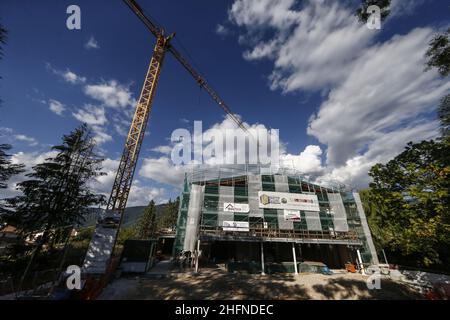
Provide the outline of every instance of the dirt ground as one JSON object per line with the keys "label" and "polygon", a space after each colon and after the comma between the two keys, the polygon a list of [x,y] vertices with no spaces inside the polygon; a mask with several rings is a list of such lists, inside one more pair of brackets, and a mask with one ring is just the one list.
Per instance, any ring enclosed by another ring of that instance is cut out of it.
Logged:
{"label": "dirt ground", "polygon": [[348,299],[352,300],[359,299],[422,299],[421,295],[402,284],[386,279],[381,279],[381,289],[368,290],[366,283],[367,277],[359,274],[337,273],[330,276],[318,274],[301,274],[297,276],[288,274],[276,275],[232,274],[220,269],[204,269],[197,275],[186,273],[163,279],[151,279],[143,277],[131,277],[117,279],[106,288],[99,298],[103,300],[120,299],[126,300],[130,299],[146,300],[217,299],[280,299],[284,300],[293,299],[297,300],[310,299]]}

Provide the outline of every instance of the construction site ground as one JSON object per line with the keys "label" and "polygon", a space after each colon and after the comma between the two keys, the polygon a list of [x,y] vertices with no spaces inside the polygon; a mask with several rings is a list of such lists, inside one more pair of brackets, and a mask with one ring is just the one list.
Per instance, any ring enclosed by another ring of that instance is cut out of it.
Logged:
{"label": "construction site ground", "polygon": [[308,273],[302,273],[298,275],[289,274],[264,275],[240,273],[230,273],[222,268],[202,268],[198,274],[191,272],[183,272],[163,274],[150,274],[139,276],[127,276],[116,279],[104,290],[99,299],[103,300],[118,299],[156,300],[209,299],[276,299],[289,300],[318,299],[322,300],[333,299],[347,299],[351,300],[366,299],[423,299],[423,295],[406,285],[389,279],[381,279],[381,289],[375,289],[369,290],[366,283],[368,277],[360,274],[351,273],[341,270],[334,270],[334,275],[327,275]]}

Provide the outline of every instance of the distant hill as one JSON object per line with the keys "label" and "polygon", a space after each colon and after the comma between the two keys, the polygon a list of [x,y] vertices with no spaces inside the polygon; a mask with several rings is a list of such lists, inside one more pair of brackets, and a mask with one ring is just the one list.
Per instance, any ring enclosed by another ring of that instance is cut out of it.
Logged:
{"label": "distant hill", "polygon": [[[146,206],[136,206],[132,207],[126,207],[122,223],[122,228],[127,228],[133,226],[138,220],[143,213]],[[86,221],[82,225],[82,227],[87,227],[95,225],[98,218],[103,211],[104,213],[104,209],[98,208],[92,208],[88,215],[86,215]],[[163,212],[166,205],[168,204],[160,204],[155,206],[156,210],[156,217],[160,216]]]}

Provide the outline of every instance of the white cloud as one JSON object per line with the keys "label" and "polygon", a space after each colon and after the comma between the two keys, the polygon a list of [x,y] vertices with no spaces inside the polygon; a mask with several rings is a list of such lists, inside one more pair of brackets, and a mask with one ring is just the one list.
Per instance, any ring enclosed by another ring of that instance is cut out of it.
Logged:
{"label": "white cloud", "polygon": [[169,155],[171,153],[172,149],[172,147],[170,146],[157,146],[159,147],[152,148],[151,151],[157,152],[162,154]]}
{"label": "white cloud", "polygon": [[24,164],[26,171],[18,175],[14,175],[11,179],[7,181],[8,186],[7,189],[2,190],[0,198],[7,198],[14,197],[20,194],[20,193],[16,188],[17,183],[29,179],[25,175],[31,171],[32,167],[43,162],[48,158],[55,157],[57,153],[56,151],[50,151],[41,153],[37,152],[17,152],[11,156],[11,162],[14,164]]}
{"label": "white cloud", "polygon": [[[175,165],[171,158],[172,145],[154,147],[152,150],[164,154],[164,156],[156,157],[149,157],[145,158],[142,166],[139,171],[139,176],[153,180],[162,183],[178,187],[182,186],[185,172],[189,172],[196,163],[194,159],[186,163],[179,165]],[[222,132],[224,139],[222,142],[225,146],[225,133],[227,130],[235,136],[246,136],[247,134],[242,131],[233,120],[226,116],[222,122],[215,124],[203,131],[203,151],[214,141],[206,138],[212,136],[218,132]],[[263,124],[256,124],[250,125],[246,123],[244,124],[252,137],[257,137],[257,130],[268,130]],[[249,152],[246,146],[234,144],[231,151],[235,152],[235,155],[242,154],[246,155],[246,159],[249,159]],[[203,159],[203,164],[213,166],[219,163],[224,163],[226,159],[213,157]],[[308,158],[309,153],[315,153],[310,147],[303,156],[302,154],[302,159]],[[194,135],[191,131],[192,139],[194,139]],[[226,157],[226,151],[222,156]]]}
{"label": "white cloud", "polygon": [[[439,77],[436,71],[423,72],[425,61],[424,55],[431,37],[436,31],[429,28],[414,29],[401,36],[397,35],[386,41],[377,43],[380,31],[370,30],[357,21],[350,3],[326,0],[315,1],[307,0],[298,5],[292,0],[263,1],[253,0],[235,0],[229,12],[229,19],[243,30],[238,42],[249,47],[243,54],[246,60],[258,60],[265,59],[273,61],[273,70],[269,78],[271,88],[287,92],[296,91],[309,92],[321,91],[323,98],[318,111],[311,116],[307,132],[326,146],[326,162],[322,165],[320,148],[309,146],[299,155],[283,155],[285,161],[290,161],[306,172],[318,167],[321,181],[335,180],[363,187],[369,180],[367,172],[375,163],[388,161],[402,151],[407,142],[436,137],[438,124],[430,119],[440,98],[450,90],[450,82]],[[419,0],[405,3],[395,0],[392,4],[392,12],[388,22],[401,14],[409,14],[425,1]]]}
{"label": "white cloud", "polygon": [[156,204],[164,203],[167,202],[165,188],[157,188],[146,186],[142,186],[139,180],[135,180],[132,185],[127,203],[127,206],[140,206],[147,205],[152,200],[154,200]]}
{"label": "white cloud", "polygon": [[407,1],[401,0],[393,0],[391,1],[390,10],[390,18],[393,18],[397,16],[404,15],[408,15],[413,13],[415,9],[416,9],[423,4],[429,0],[411,0]]}
{"label": "white cloud", "polygon": [[405,128],[390,132],[384,135],[380,135],[377,139],[372,142],[370,147],[367,151],[348,158],[343,165],[333,167],[329,166],[327,172],[317,178],[318,182],[323,183],[337,182],[346,184],[358,188],[366,187],[370,180],[368,172],[372,166],[378,163],[384,163],[399,154],[405,148],[405,143],[410,141],[417,142],[424,140],[435,138],[438,134],[437,125],[439,124],[435,121],[424,121],[421,123],[415,123]]}
{"label": "white cloud", "polygon": [[20,141],[27,142],[29,145],[34,146],[38,145],[38,141],[34,138],[23,134],[18,134],[14,135],[14,137],[15,139]]}
{"label": "white cloud", "polygon": [[49,109],[56,114],[61,116],[65,110],[65,105],[60,102],[56,100],[52,99],[50,99],[48,103],[49,105]]}
{"label": "white cloud", "polygon": [[111,135],[107,133],[105,128],[100,126],[92,126],[94,132],[94,136],[93,138],[97,145],[101,145],[102,144],[113,140]]}
{"label": "white cloud", "polygon": [[71,69],[66,69],[66,71],[59,70],[54,68],[50,63],[46,63],[46,66],[48,70],[49,70],[56,75],[60,76],[63,80],[71,84],[82,84],[86,82],[86,78],[78,75],[70,70]]}
{"label": "white cloud", "polygon": [[105,124],[107,120],[105,114],[105,110],[103,107],[99,106],[89,105],[90,104],[83,106],[83,109],[80,109],[76,112],[71,114],[76,118],[76,119],[80,121],[89,125],[103,125]]}
{"label": "white cloud", "polygon": [[[13,176],[8,182],[8,188],[2,191],[1,198],[7,198],[16,196],[20,194],[20,192],[16,190],[16,184],[29,178],[24,175],[28,172],[30,172],[32,167],[43,162],[48,158],[55,157],[57,154],[56,150],[42,153],[36,152],[18,152],[12,155],[11,160],[13,164],[25,164],[27,171],[21,174]],[[164,188],[160,188],[144,185],[136,178],[131,188],[127,204],[129,206],[147,205],[149,201],[153,199],[157,203],[163,203],[167,201],[166,192]],[[116,173],[117,168],[119,164],[119,160],[107,158],[102,162],[102,171],[106,173],[106,175],[96,177],[89,185],[93,192],[105,195],[107,199],[109,197]]]}
{"label": "white cloud", "polygon": [[295,0],[262,1],[258,0],[236,0],[229,13],[231,21],[246,29],[249,34],[253,35],[258,27],[263,32],[267,30],[272,30],[273,37],[256,36],[256,45],[244,53],[244,57],[248,60],[270,59],[274,61],[274,69],[269,78],[272,89],[282,89],[285,93],[300,89],[315,90],[320,90],[340,82],[355,59],[359,56],[361,51],[370,43],[377,33],[360,24],[354,14],[354,8],[347,8],[342,2],[327,0],[315,1],[311,0],[305,1],[301,10],[294,10]]}
{"label": "white cloud", "polygon": [[439,100],[450,88],[450,82],[444,82],[435,71],[423,72],[425,61],[424,55],[430,38],[433,34],[432,29],[416,29],[404,36],[396,36],[386,43],[375,45],[366,50],[354,64],[352,69],[348,73],[342,83],[331,91],[326,101],[322,103],[317,114],[312,117],[308,129],[308,133],[314,136],[322,143],[328,145],[327,160],[330,165],[341,165],[350,157],[352,157],[365,148],[370,148],[373,141],[389,133],[403,130],[405,125],[412,122],[435,109]]}
{"label": "white cloud", "polygon": [[0,137],[1,137],[3,141],[2,142],[12,143],[14,141],[19,141],[28,143],[31,146],[36,146],[40,143],[39,142],[36,138],[25,135],[26,134],[16,133],[12,128],[6,127],[0,127]]}
{"label": "white cloud", "polygon": [[121,107],[121,108],[125,107],[134,106],[136,102],[132,97],[132,94],[129,88],[119,83],[115,80],[110,80],[110,81],[97,84],[89,84],[84,87],[85,94],[94,99],[100,101],[104,105],[108,107],[116,108]]}
{"label": "white cloud", "polygon": [[94,138],[95,142],[99,145],[112,140],[112,136],[107,133],[107,129],[103,126],[107,124],[107,120],[105,110],[102,106],[96,106],[87,104],[81,109],[76,112],[72,113],[75,118],[81,122],[85,123],[90,126],[90,127],[94,133]]}
{"label": "white cloud", "polygon": [[[152,198],[157,203],[161,203],[165,202],[165,189],[152,187],[147,185],[143,185],[139,179],[134,179],[133,184],[130,190],[127,206],[134,206],[147,205]],[[112,187],[120,161],[114,159],[106,158],[102,164],[102,171],[106,173],[106,175],[97,177],[96,180],[91,183],[91,187],[98,193],[103,194],[108,198],[111,192]]]}
{"label": "white cloud", "polygon": [[158,158],[145,158],[142,166],[139,171],[139,175],[146,178],[151,179],[158,182],[179,187],[181,186],[184,178],[184,174],[187,166],[175,165],[173,164],[169,157],[160,157]]}
{"label": "white cloud", "polygon": [[290,9],[295,4],[295,0],[236,0],[229,11],[229,19],[239,26],[245,26],[255,30],[264,27],[264,28],[268,26],[281,29],[287,28],[294,22],[298,20],[298,12]]}
{"label": "white cloud", "polygon": [[87,42],[86,41],[85,47],[87,50],[92,49],[99,49],[100,47],[96,39],[92,36],[91,36]]}
{"label": "white cloud", "polygon": [[320,147],[316,145],[309,145],[298,155],[294,155],[287,153],[281,155],[280,163],[285,167],[290,168],[294,168],[306,174],[316,174],[320,173],[324,171],[324,167],[322,165],[321,154],[322,156],[322,151]]}

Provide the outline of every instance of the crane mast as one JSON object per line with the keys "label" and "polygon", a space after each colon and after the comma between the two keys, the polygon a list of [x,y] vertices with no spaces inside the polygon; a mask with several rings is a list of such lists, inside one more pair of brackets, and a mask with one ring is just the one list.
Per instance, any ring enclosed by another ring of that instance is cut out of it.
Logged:
{"label": "crane mast", "polygon": [[123,152],[111,192],[107,205],[107,210],[116,212],[122,214],[125,209],[139,154],[145,133],[152,104],[166,51],[168,47],[171,37],[167,37],[161,32],[157,38],[153,53],[133,118],[125,144]]}
{"label": "crane mast", "polygon": [[101,224],[97,224],[96,228],[85,257],[82,270],[86,274],[106,275],[113,264],[111,259],[116,243],[119,229],[121,225],[140,151],[147,125],[163,61],[166,53],[170,52],[193,77],[194,79],[241,129],[248,133],[247,129],[238,117],[231,112],[229,108],[212,87],[206,81],[170,43],[174,35],[165,36],[164,29],[156,26],[144,13],[135,0],[123,0],[147,27],[156,38],[156,42],[144,82],[125,144],[110,196],[107,203],[106,214],[120,215],[120,220],[116,229],[103,228]]}

